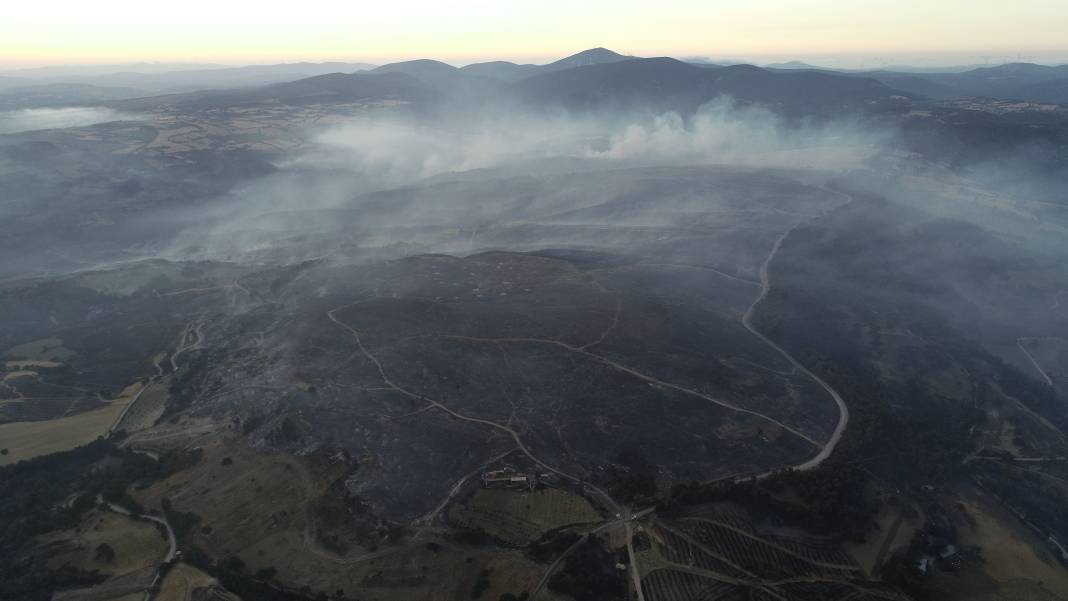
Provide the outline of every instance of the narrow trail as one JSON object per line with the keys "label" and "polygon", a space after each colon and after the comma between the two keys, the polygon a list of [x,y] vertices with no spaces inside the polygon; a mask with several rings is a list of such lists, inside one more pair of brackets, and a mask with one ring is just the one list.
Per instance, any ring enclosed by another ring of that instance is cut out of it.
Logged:
{"label": "narrow trail", "polygon": [[203,331],[206,322],[200,321],[193,324],[187,325],[180,335],[178,347],[170,357],[170,361],[173,372],[178,372],[178,367],[177,360],[183,352],[201,349],[205,339]]}
{"label": "narrow trail", "polygon": [[749,285],[759,287],[762,283],[740,276],[731,274],[709,266],[692,264],[663,262],[642,261],[640,264],[642,265],[671,267],[704,271],[708,271],[725,278]]}
{"label": "narrow trail", "polygon": [[243,292],[250,298],[254,298],[253,294],[250,290],[240,283],[240,281],[235,279],[233,282],[233,287]]}
{"label": "narrow trail", "polygon": [[163,526],[168,540],[168,551],[164,558],[163,563],[169,563],[175,556],[177,552],[177,543],[175,534],[169,523],[165,517],[162,518],[147,514],[142,514],[136,513],[124,507],[111,503],[105,503],[106,507],[114,512],[131,517],[151,521]]}
{"label": "narrow trail", "polygon": [[797,430],[771,417],[710,396],[695,390],[665,381],[641,372],[603,356],[586,350],[584,346],[577,346],[551,339],[516,337],[518,338],[485,338],[456,335],[441,335],[441,337],[479,343],[526,343],[551,345],[584,355],[596,361],[650,383],[665,388],[702,399],[727,409],[740,413],[750,415],[775,425],[818,447],[822,446],[820,442]]}
{"label": "narrow trail", "polygon": [[235,283],[216,286],[194,288],[190,288],[161,294],[157,293],[155,298],[162,298],[202,292],[208,292],[233,288],[237,287],[236,282]]}
{"label": "narrow trail", "polygon": [[394,547],[362,554],[357,556],[345,557],[339,556],[320,547],[317,542],[313,533],[314,519],[311,506],[315,489],[313,479],[306,466],[298,460],[287,460],[286,464],[299,474],[304,492],[302,502],[302,508],[304,516],[304,527],[301,534],[303,545],[306,551],[325,561],[338,565],[349,566],[402,552],[401,547]]}
{"label": "narrow trail", "polygon": [[1043,369],[1036,359],[1024,345],[1023,342],[1026,340],[1034,340],[1034,338],[1017,338],[1017,345],[1044,380],[1048,386],[1053,387],[1054,383],[1052,379]]}
{"label": "narrow trail", "polygon": [[435,399],[411,391],[397,384],[387,375],[383,366],[379,359],[366,348],[358,331],[336,317],[335,312],[346,307],[340,307],[327,312],[328,318],[336,324],[349,332],[355,340],[362,354],[374,365],[382,380],[388,387],[401,394],[427,403],[459,420],[484,425],[501,431],[509,435],[513,440],[518,448],[537,465],[567,480],[577,483],[593,491],[605,501],[607,505],[615,511],[619,511],[620,505],[605,492],[599,488],[577,477],[562,471],[546,463],[536,456],[526,445],[516,430],[508,426],[489,420],[468,416],[454,410]]}
{"label": "narrow trail", "polygon": [[546,570],[541,578],[531,591],[528,599],[535,600],[547,584],[552,575],[558,567],[572,551],[576,549],[588,540],[590,533],[585,533],[577,540],[560,554]]}
{"label": "narrow trail", "polygon": [[[593,529],[585,532],[570,546],[561,553],[546,570],[541,579],[531,591],[529,599],[533,601],[547,584],[550,578],[557,568],[566,558],[572,552],[588,540],[590,536],[625,523],[629,526],[629,522],[635,521],[652,513],[655,508],[651,507],[624,517],[613,519],[605,522]],[[636,557],[632,557],[631,566],[634,575],[641,574],[637,564]]]}
{"label": "narrow trail", "polygon": [[505,452],[492,457],[473,470],[467,473],[452,486],[444,499],[436,507],[426,514],[415,520],[412,524],[423,524],[429,526],[433,521],[444,509],[455,496],[459,493],[465,482],[490,466],[516,451],[518,448],[512,448]]}
{"label": "narrow trail", "polygon": [[167,358],[167,353],[161,353],[153,358],[153,365],[157,372],[157,377],[161,377],[165,374],[162,366],[162,361]]}
{"label": "narrow trail", "polygon": [[[535,455],[526,445],[518,433],[511,427],[488,420],[466,416],[448,407],[435,399],[413,392],[398,385],[389,378],[381,362],[366,348],[358,331],[336,317],[335,312],[344,307],[340,307],[327,312],[327,318],[350,333],[356,341],[361,352],[376,368],[383,382],[389,387],[403,395],[423,401],[452,416],[463,421],[485,425],[506,433],[515,441],[516,449],[509,450],[509,453],[519,450],[537,465],[567,480],[579,485],[584,492],[590,492],[601,499],[602,503],[615,515],[621,517],[607,522],[592,532],[596,532],[616,525],[622,521],[627,525],[627,534],[630,535],[629,521],[653,512],[653,508],[649,508],[637,513],[632,513],[630,509],[620,504],[601,488],[547,464]],[[577,547],[577,542],[555,561],[545,573],[531,597],[535,598],[547,582],[554,570],[571,550]],[[631,576],[638,585],[638,593],[640,601],[644,601],[640,586],[640,570],[632,554],[632,561],[630,566]],[[453,487],[445,501],[432,514],[436,513],[446,505],[448,501],[462,485],[462,481]]]}
{"label": "narrow trail", "polygon": [[883,540],[872,566],[872,576],[879,574],[892,546],[896,539],[901,526],[905,518],[905,511],[899,511],[886,536]]}
{"label": "narrow trail", "polygon": [[622,309],[622,301],[617,299],[613,318],[610,324],[601,334],[597,339],[578,348],[585,350],[591,347],[601,344],[616,327],[618,325],[619,319]]}
{"label": "narrow trail", "polygon": [[641,578],[636,555],[633,546],[633,533],[630,522],[628,520],[624,525],[625,534],[630,576],[636,592],[637,601],[645,601],[644,592],[641,585]]}
{"label": "narrow trail", "polygon": [[995,384],[994,388],[999,392],[1003,398],[1012,402],[1022,411],[1040,423],[1052,434],[1057,437],[1066,448],[1068,448],[1068,435],[1045,417],[1032,409],[1016,397],[1007,393],[1000,386]]}

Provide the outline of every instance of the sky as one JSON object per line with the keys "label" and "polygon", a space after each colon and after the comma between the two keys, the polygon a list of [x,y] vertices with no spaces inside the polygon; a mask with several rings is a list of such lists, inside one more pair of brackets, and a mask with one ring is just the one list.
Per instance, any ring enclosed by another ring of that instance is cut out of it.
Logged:
{"label": "sky", "polygon": [[140,0],[17,0],[0,5],[0,69],[61,64],[116,64],[138,62],[188,62],[238,64],[338,60],[379,63],[430,56],[456,64],[492,59],[543,62],[599,45],[637,56],[722,57],[774,60],[819,60],[830,66],[875,66],[905,62],[918,65],[1008,62],[1068,62],[1068,0],[684,0],[653,2],[646,0],[452,0],[395,0],[371,2],[332,0],[186,0],[163,3]]}

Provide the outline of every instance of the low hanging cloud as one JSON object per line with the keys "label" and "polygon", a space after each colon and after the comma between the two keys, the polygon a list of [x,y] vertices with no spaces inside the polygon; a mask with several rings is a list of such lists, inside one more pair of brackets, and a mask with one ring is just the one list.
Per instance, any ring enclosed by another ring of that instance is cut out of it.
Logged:
{"label": "low hanging cloud", "polygon": [[55,108],[25,109],[6,111],[0,111],[0,134],[8,134],[29,131],[87,126],[102,123],[123,120],[128,120],[132,118],[128,115],[109,109],[97,107],[72,107],[68,108]]}

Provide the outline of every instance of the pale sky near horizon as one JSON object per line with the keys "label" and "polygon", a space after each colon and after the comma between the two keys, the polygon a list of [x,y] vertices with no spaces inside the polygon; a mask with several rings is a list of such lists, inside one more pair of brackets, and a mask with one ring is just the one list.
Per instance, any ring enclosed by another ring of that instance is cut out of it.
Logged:
{"label": "pale sky near horizon", "polygon": [[166,11],[145,0],[45,0],[0,6],[0,69],[56,64],[166,62],[256,63],[337,60],[378,63],[429,56],[457,64],[492,59],[542,62],[596,45],[639,56],[765,57],[769,60],[791,58],[829,62],[940,64],[1022,60],[1037,62],[1068,62],[1068,0],[1017,0],[1011,3],[986,0],[682,0],[670,1],[459,0],[447,3],[430,0],[396,0],[375,3],[310,0],[282,2],[275,0],[186,0],[166,3]]}

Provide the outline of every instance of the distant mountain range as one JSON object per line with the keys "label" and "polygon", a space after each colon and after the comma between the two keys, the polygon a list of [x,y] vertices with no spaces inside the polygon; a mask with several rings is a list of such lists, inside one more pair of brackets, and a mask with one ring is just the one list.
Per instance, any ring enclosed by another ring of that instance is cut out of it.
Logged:
{"label": "distant mountain range", "polygon": [[774,70],[794,70],[841,74],[846,76],[872,78],[896,89],[936,100],[944,100],[970,98],[985,98],[1061,104],[1068,104],[1068,65],[1056,66],[1047,66],[1028,63],[1013,63],[990,67],[982,67],[959,72],[926,72],[883,70],[869,71],[848,71],[825,69],[800,63],[785,63],[767,67]]}
{"label": "distant mountain range", "polygon": [[718,96],[729,96],[739,101],[757,103],[790,114],[832,114],[845,108],[893,102],[902,94],[874,80],[816,72],[778,73],[749,65],[738,65],[726,67],[696,66],[670,57],[616,61],[544,73],[521,81],[514,87],[520,97],[541,105],[559,105],[570,109],[593,110],[602,108],[672,110],[687,113]]}
{"label": "distant mountain range", "polygon": [[828,69],[797,61],[760,67],[625,56],[604,48],[593,48],[545,65],[521,64],[503,61],[476,63],[459,68],[437,60],[422,59],[377,66],[359,63],[300,63],[224,68],[218,67],[166,71],[102,73],[95,69],[75,78],[70,69],[48,68],[0,75],[0,109],[24,108],[117,102],[121,108],[141,109],[163,104],[200,107],[269,102],[304,104],[315,102],[348,102],[381,96],[422,104],[444,99],[467,106],[495,96],[544,108],[563,107],[574,110],[598,110],[606,108],[690,111],[714,97],[727,95],[743,102],[759,103],[788,114],[821,115],[859,107],[878,110],[904,101],[928,99],[938,101],[977,98],[1068,104],[1068,65],[1056,67],[1018,63],[953,72],[892,71],[851,71]]}
{"label": "distant mountain range", "polygon": [[214,90],[131,99],[114,102],[111,106],[123,110],[149,110],[165,106],[172,106],[187,110],[196,110],[247,105],[277,104],[295,106],[314,104],[347,103],[371,99],[395,99],[410,102],[425,102],[436,96],[435,90],[407,74],[392,72],[359,72],[352,74],[332,73],[258,88],[229,90]]}
{"label": "distant mountain range", "polygon": [[398,72],[410,75],[429,85],[440,87],[455,85],[464,80],[470,82],[472,76],[511,83],[538,75],[583,67],[615,63],[629,60],[633,58],[602,48],[593,48],[545,65],[519,64],[503,61],[470,64],[460,69],[439,61],[423,59],[390,64],[376,68],[373,72]]}
{"label": "distant mountain range", "polygon": [[[157,65],[126,65],[129,70],[113,71],[114,67],[49,67],[17,71],[0,76],[0,107],[17,104],[30,108],[37,106],[54,106],[92,102],[104,99],[131,98],[210,89],[254,87],[286,82],[325,74],[356,71],[374,68],[373,64],[328,62],[324,63],[296,63],[235,67],[203,66],[193,69],[162,70]],[[66,90],[61,94],[54,94],[59,90]]]}
{"label": "distant mountain range", "polygon": [[891,105],[912,98],[912,94],[894,89],[874,79],[820,71],[773,71],[749,65],[722,67],[690,64],[671,58],[638,58],[626,56],[599,47],[544,65],[523,65],[505,62],[479,63],[460,68],[430,59],[399,62],[349,74],[336,73],[243,90],[208,91],[118,102],[118,108],[137,110],[163,104],[199,108],[256,103],[305,104],[315,102],[350,102],[377,97],[398,99],[427,106],[448,102],[461,107],[485,107],[487,99],[499,99],[537,109],[563,108],[574,111],[627,110],[677,111],[687,113],[714,98],[728,95],[738,101],[762,104],[788,115],[833,115],[845,110]]}

